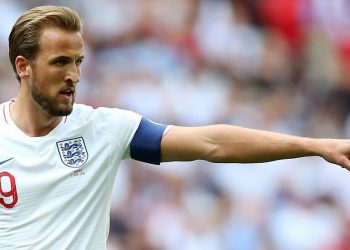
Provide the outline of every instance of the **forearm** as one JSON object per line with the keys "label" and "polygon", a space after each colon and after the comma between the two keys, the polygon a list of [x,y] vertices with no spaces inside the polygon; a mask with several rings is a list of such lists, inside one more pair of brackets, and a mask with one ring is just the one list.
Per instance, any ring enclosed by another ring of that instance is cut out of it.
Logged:
{"label": "forearm", "polygon": [[318,155],[317,140],[304,137],[300,137],[277,133],[238,127],[226,125],[216,125],[208,127],[209,136],[212,140],[213,149],[211,153],[207,155],[205,160],[216,162],[232,162],[247,163],[272,161],[282,159],[296,158],[301,157]]}
{"label": "forearm", "polygon": [[201,159],[213,162],[230,162],[243,163],[264,162],[282,159],[293,158],[316,155],[315,140],[309,138],[299,137],[276,133],[250,129],[228,125],[213,125],[201,127],[193,128],[176,127],[169,132],[163,140],[162,145],[162,161],[184,161]]}
{"label": "forearm", "polygon": [[163,137],[161,144],[161,161],[178,161],[205,160],[213,162],[240,163],[251,163],[272,161],[282,159],[288,159],[309,156],[319,156],[330,162],[341,166],[350,170],[350,140],[330,139],[315,139],[259,130],[250,129],[228,125],[211,125],[213,126],[196,127],[185,127],[173,126],[171,130]]}

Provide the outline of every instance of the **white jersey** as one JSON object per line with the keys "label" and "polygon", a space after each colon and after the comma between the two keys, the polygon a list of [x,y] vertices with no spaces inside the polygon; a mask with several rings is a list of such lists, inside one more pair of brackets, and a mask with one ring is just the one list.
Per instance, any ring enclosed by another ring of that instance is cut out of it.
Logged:
{"label": "white jersey", "polygon": [[54,250],[106,249],[106,243],[109,231],[109,217],[112,189],[118,167],[121,160],[129,156],[129,145],[140,123],[141,116],[132,112],[118,109],[100,108],[96,109],[80,104],[75,104],[72,114],[64,118],[48,135],[40,137],[30,137],[24,134],[12,121],[9,111],[10,101],[0,105],[0,246],[1,250],[27,249]]}

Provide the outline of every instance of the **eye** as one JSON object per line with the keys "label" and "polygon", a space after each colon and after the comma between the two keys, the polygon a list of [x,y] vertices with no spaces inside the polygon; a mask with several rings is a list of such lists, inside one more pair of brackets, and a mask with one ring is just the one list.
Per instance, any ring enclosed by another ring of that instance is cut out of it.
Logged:
{"label": "eye", "polygon": [[69,62],[65,59],[60,59],[58,60],[57,60],[53,63],[58,66],[63,66],[67,64]]}
{"label": "eye", "polygon": [[75,62],[77,66],[80,66],[82,64],[83,60],[84,59],[80,58],[75,61]]}

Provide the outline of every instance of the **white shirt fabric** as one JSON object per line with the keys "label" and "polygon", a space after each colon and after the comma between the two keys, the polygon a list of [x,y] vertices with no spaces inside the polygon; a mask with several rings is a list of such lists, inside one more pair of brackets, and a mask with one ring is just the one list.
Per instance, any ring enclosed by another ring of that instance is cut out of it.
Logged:
{"label": "white shirt fabric", "polygon": [[[106,243],[109,231],[109,217],[112,189],[119,164],[122,159],[129,157],[129,145],[140,123],[141,116],[132,112],[118,109],[100,108],[96,109],[80,104],[75,104],[72,114],[64,118],[48,135],[40,137],[30,137],[24,134],[12,121],[9,110],[10,101],[0,105],[0,250],[27,249],[53,250],[60,249],[84,250],[93,249],[101,250],[106,249]],[[11,208],[5,207],[15,205]]]}

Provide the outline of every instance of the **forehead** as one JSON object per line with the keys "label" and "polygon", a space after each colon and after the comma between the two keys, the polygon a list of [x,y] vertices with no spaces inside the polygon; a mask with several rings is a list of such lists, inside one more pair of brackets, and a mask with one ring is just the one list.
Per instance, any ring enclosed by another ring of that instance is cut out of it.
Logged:
{"label": "forehead", "polygon": [[43,30],[39,39],[39,47],[40,47],[39,51],[38,56],[42,55],[51,57],[60,54],[64,54],[68,56],[73,56],[80,57],[83,53],[83,40],[81,34],[78,32],[74,32],[68,31],[58,28],[48,28]]}

